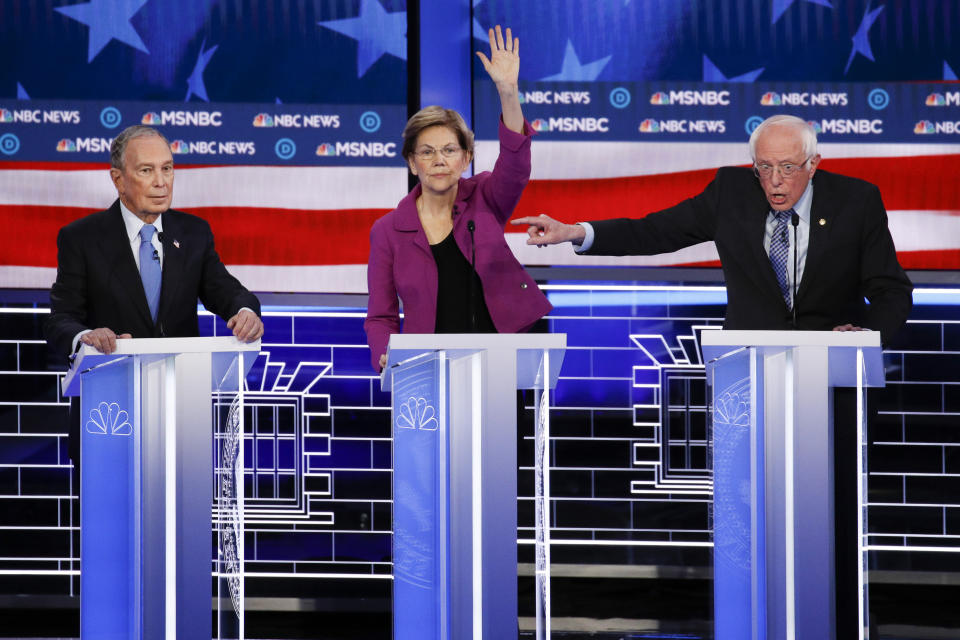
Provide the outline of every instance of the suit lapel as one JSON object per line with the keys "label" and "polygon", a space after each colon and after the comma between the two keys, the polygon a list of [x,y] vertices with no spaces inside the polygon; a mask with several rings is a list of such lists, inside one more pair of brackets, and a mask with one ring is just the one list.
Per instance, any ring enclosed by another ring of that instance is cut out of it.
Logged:
{"label": "suit lapel", "polygon": [[799,299],[810,287],[810,283],[815,280],[815,275],[822,263],[828,242],[829,236],[833,226],[833,211],[829,210],[829,203],[831,199],[828,186],[822,179],[818,180],[822,173],[818,172],[814,177],[814,185],[813,200],[811,206],[808,245],[804,267],[804,272],[796,294]]}
{"label": "suit lapel", "polygon": [[125,297],[131,301],[147,327],[153,325],[142,283],[131,249],[131,245],[117,200],[111,208],[104,231],[100,239],[100,247],[106,263],[125,293]]}
{"label": "suit lapel", "polygon": [[394,227],[397,231],[414,233],[414,245],[420,248],[432,262],[433,256],[425,232],[420,222],[416,204],[416,200],[422,192],[422,186],[418,184],[401,201],[397,208],[397,214],[394,219]]}
{"label": "suit lapel", "polygon": [[162,215],[163,233],[163,264],[161,292],[158,315],[158,321],[166,317],[170,306],[174,304],[177,297],[184,267],[185,252],[189,250],[188,240],[183,238],[183,229],[175,212],[168,211]]}
{"label": "suit lapel", "polygon": [[751,199],[743,225],[743,237],[747,239],[748,250],[750,259],[754,266],[751,272],[754,276],[760,290],[774,297],[782,302],[783,300],[773,267],[763,246],[767,219],[770,209],[769,205],[762,191],[759,191],[759,197]]}

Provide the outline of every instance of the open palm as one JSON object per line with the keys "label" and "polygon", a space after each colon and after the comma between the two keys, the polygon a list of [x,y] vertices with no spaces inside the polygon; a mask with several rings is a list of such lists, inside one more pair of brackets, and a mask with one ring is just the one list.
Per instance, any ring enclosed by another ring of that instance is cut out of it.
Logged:
{"label": "open palm", "polygon": [[519,39],[513,37],[510,27],[506,28],[506,39],[502,34],[500,24],[493,29],[489,29],[488,33],[491,52],[489,59],[483,52],[478,51],[477,54],[494,83],[498,85],[506,84],[517,85],[519,72]]}

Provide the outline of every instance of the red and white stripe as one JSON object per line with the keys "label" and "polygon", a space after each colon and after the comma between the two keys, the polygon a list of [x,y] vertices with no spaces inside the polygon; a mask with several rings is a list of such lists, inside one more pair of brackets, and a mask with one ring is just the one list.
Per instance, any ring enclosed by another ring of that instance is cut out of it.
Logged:
{"label": "red and white stripe", "polygon": [[[369,251],[368,233],[373,222],[396,205],[407,191],[407,173],[405,168],[307,167],[229,167],[177,167],[175,181],[173,206],[206,219],[212,226],[220,255],[229,268],[250,290],[294,292],[366,292],[366,263]],[[56,275],[56,235],[59,228],[73,220],[108,206],[117,197],[105,165],[13,164],[0,165],[0,219],[5,230],[0,239],[0,287],[50,287]]]}
{"label": "red and white stripe", "polygon": [[[315,167],[178,166],[173,205],[210,221],[221,257],[235,275],[254,291],[365,293],[369,230],[374,220],[394,207],[407,191],[406,169],[399,165],[391,168]],[[667,207],[702,190],[720,165],[748,165],[747,146],[739,143],[597,142],[536,141],[533,146],[533,174],[514,217],[545,213],[565,222],[641,215]],[[866,179],[880,187],[902,264],[909,269],[960,269],[960,184],[951,178],[960,174],[960,145],[820,144],[823,169]],[[24,163],[0,162],[0,287],[48,288],[55,278],[57,230],[68,222],[109,205],[116,196],[105,164]],[[523,264],[534,265],[717,265],[717,254],[710,243],[663,256],[618,258],[576,256],[568,245],[541,249],[525,245],[526,235],[507,226],[507,241]],[[490,169],[496,157],[496,141],[479,141],[476,150],[476,171]]]}
{"label": "red and white stripe", "polygon": [[[544,213],[565,222],[622,217],[639,217],[668,207],[701,191],[715,175],[717,166],[750,165],[747,145],[738,143],[575,143],[534,141],[531,180],[515,212],[515,217]],[[908,269],[960,269],[960,184],[949,177],[960,174],[960,145],[926,144],[852,144],[826,143],[818,145],[823,169],[870,181],[880,187],[901,264]],[[695,266],[718,266],[720,261],[711,242],[669,254],[647,257],[608,257],[576,256],[568,245],[541,249],[526,245],[526,234],[511,233],[507,227],[508,242],[524,265],[578,264],[582,265]],[[484,141],[477,145],[477,171],[489,169],[496,144]]]}

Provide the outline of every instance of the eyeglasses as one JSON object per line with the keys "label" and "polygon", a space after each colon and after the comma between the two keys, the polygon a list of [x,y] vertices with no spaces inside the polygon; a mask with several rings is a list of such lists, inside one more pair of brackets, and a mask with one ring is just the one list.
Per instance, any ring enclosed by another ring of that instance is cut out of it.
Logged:
{"label": "eyeglasses", "polygon": [[756,176],[766,178],[770,177],[773,173],[775,169],[779,170],[782,177],[787,178],[804,168],[813,156],[808,156],[804,161],[798,164],[787,162],[776,166],[764,163],[759,164],[755,163],[753,169]]}
{"label": "eyeglasses", "polygon": [[[417,149],[414,154],[418,160],[429,161],[433,159],[438,151],[432,147],[427,146]],[[462,151],[461,147],[453,145],[448,145],[438,150],[440,153],[443,157],[448,159],[453,157]]]}

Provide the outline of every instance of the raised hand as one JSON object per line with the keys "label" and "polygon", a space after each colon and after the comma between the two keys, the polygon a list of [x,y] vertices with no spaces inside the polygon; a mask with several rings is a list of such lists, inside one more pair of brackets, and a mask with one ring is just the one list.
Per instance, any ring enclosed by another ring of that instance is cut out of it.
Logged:
{"label": "raised hand", "polygon": [[518,83],[519,71],[519,39],[513,37],[510,27],[506,28],[506,40],[504,40],[500,25],[496,25],[495,29],[489,29],[488,34],[491,53],[489,58],[481,51],[476,52],[488,74],[497,86],[515,87]]}
{"label": "raised hand", "polygon": [[497,87],[501,103],[503,123],[508,129],[518,133],[523,133],[524,121],[519,98],[518,80],[519,74],[519,39],[513,37],[510,27],[506,28],[506,41],[502,35],[500,25],[496,25],[495,29],[490,29],[488,33],[491,51],[490,58],[478,50],[477,54],[489,75]]}

